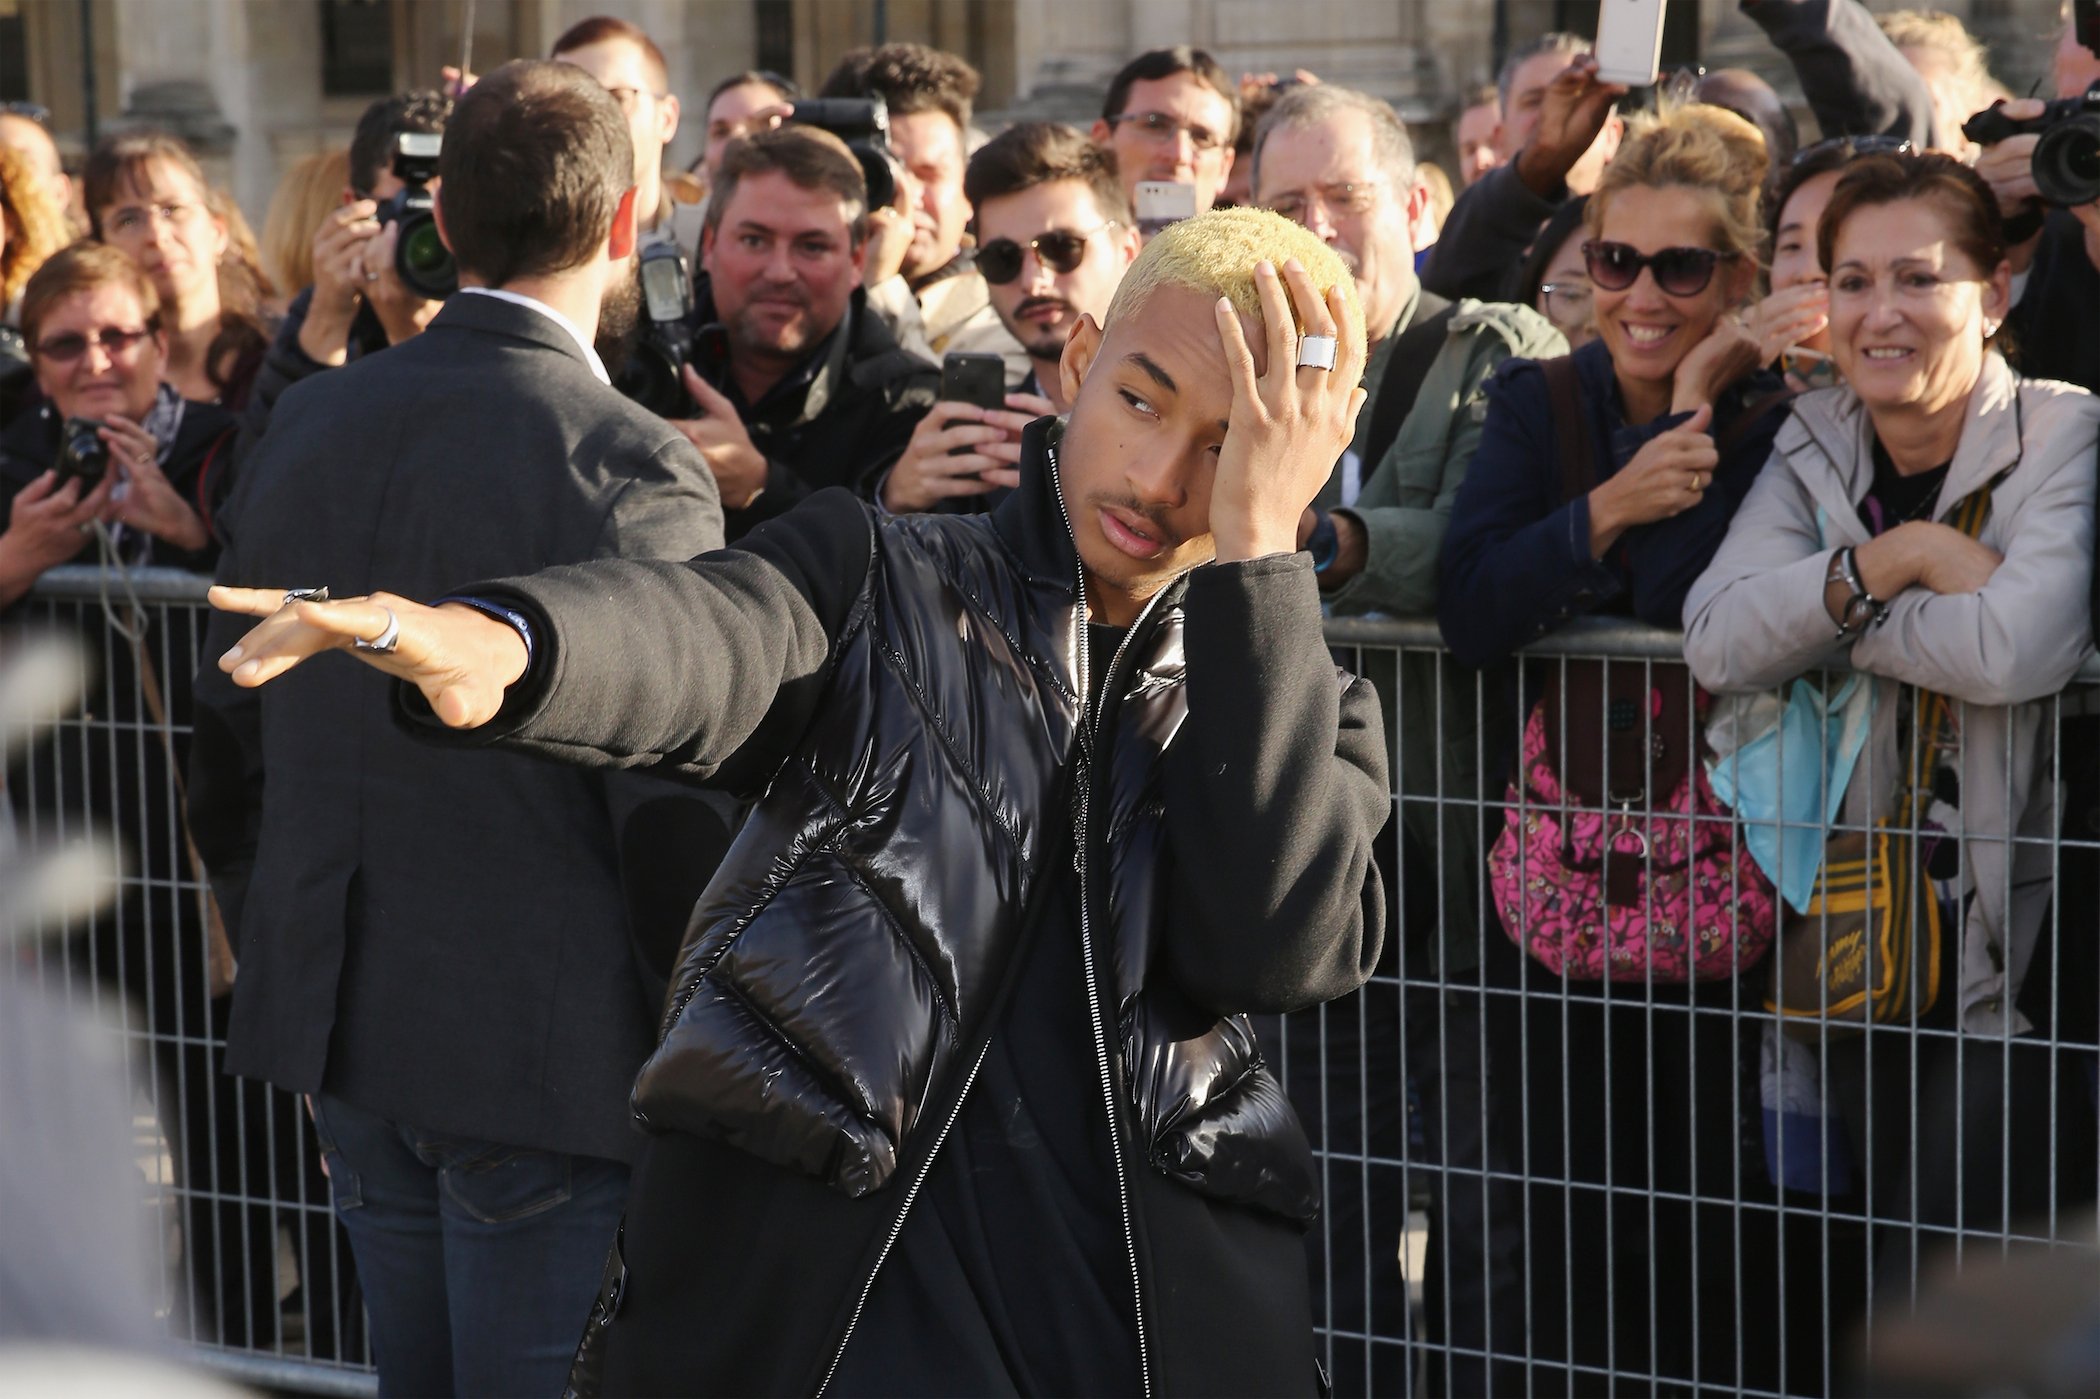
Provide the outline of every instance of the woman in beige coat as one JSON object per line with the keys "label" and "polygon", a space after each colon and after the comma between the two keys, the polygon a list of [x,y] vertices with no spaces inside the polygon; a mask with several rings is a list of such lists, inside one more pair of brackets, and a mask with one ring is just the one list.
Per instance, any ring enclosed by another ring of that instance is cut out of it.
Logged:
{"label": "woman in beige coat", "polygon": [[[1921,842],[1946,913],[1940,994],[1915,1035],[1901,1031],[1825,1039],[1822,1060],[1877,1222],[1907,1226],[1880,1245],[1884,1285],[1910,1274],[1915,1247],[1952,1228],[1989,1233],[2052,1204],[2053,1151],[2090,1119],[2087,1090],[2051,1092],[2057,1061],[2019,1002],[2052,893],[2051,839],[2058,828],[2050,703],[2091,650],[2089,612],[2100,401],[2074,387],[2022,379],[1990,345],[2009,304],[2009,275],[1996,206],[1985,184],[1957,161],[1930,154],[1862,157],[1841,179],[1818,230],[1820,257],[1830,276],[1831,350],[1846,383],[1801,397],[1714,561],[1686,598],[1686,658],[1700,683],[1719,693],[1765,690],[1826,666],[1848,666],[1873,678],[1871,725],[1843,796],[1842,822],[1857,830],[1892,812],[1908,747],[1898,741],[1903,696],[1929,689],[1955,702],[1927,817],[1947,838]],[[1975,539],[1948,524],[1959,505],[1989,486],[1989,514]]]}

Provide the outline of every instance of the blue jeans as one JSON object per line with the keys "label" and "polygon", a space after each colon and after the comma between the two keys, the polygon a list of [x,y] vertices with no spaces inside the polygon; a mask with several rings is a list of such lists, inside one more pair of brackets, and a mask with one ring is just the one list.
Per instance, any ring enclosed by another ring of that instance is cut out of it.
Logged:
{"label": "blue jeans", "polygon": [[393,1122],[328,1095],[315,1095],[315,1122],[338,1216],[348,1232],[369,1314],[381,1395],[560,1395],[626,1200],[629,1168],[623,1163],[448,1136]]}

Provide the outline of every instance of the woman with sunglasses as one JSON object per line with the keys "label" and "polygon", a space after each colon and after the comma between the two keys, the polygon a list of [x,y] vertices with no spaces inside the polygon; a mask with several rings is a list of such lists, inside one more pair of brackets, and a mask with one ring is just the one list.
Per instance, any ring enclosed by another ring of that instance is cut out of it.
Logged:
{"label": "woman with sunglasses", "polygon": [[[0,533],[0,607],[14,603],[46,569],[78,558],[93,562],[105,546],[129,563],[149,562],[208,571],[216,552],[205,520],[206,467],[222,455],[235,421],[223,408],[184,400],[165,381],[168,340],[160,325],[160,299],[150,279],[126,254],[101,244],[77,243],[54,255],[30,278],[22,299],[22,325],[41,399],[23,410],[0,436],[0,496],[9,510],[6,530]],[[90,440],[103,448],[106,471],[90,459],[91,480],[66,469],[65,423],[75,419],[91,421]]]}
{"label": "woman with sunglasses", "polygon": [[[1740,116],[1692,104],[1638,120],[1588,201],[1585,253],[1597,338],[1556,365],[1512,360],[1497,373],[1478,450],[1457,495],[1443,548],[1438,614],[1445,645],[1467,666],[1502,666],[1523,647],[1585,614],[1626,616],[1675,628],[1686,591],[1711,559],[1783,420],[1783,388],[1758,341],[1732,315],[1756,280],[1760,195],[1767,168],[1762,135]],[[1771,1336],[1781,1304],[1775,1250],[1722,1203],[1753,1184],[1740,1159],[1739,1109],[1757,1103],[1756,1037],[1733,1012],[1755,1004],[1744,978],[1657,985],[1564,980],[1523,955],[1498,927],[1482,931],[1485,978],[1523,993],[1524,1081],[1494,1091],[1520,1094],[1529,1253],[1526,1266],[1533,1361],[1570,1372],[1531,1380],[1538,1389],[1587,1392],[1605,1369],[1653,1376],[1661,1389],[1700,1384],[1777,1390],[1780,1353]],[[1514,724],[1484,736],[1488,791],[1502,791],[1518,743]],[[1524,715],[1546,680],[1546,662],[1481,680],[1519,688]],[[1593,482],[1570,480],[1573,434],[1587,435]],[[1571,367],[1573,387],[1556,407],[1554,382]]]}
{"label": "woman with sunglasses", "polygon": [[[1908,1297],[1917,1248],[1971,1233],[1969,1248],[1995,1255],[2008,1220],[2051,1218],[2071,1203],[2057,1183],[2082,1180],[2085,1200],[2093,1194],[2091,1096],[2082,1070],[2059,1081],[2061,1013],[2090,1016],[2093,988],[2067,989],[2090,931],[2063,917],[2064,947],[2046,937],[2059,822],[2052,701],[2090,652],[2089,603],[2100,401],[2069,385],[2023,379],[1993,346],[2009,302],[2010,269],[1999,211],[1987,183],[1949,155],[1863,155],[1837,179],[1816,237],[1830,280],[1830,349],[1844,383],[1798,399],[1771,458],[1687,602],[1686,656],[1696,677],[1717,692],[1757,693],[1840,663],[1871,678],[1867,733],[1843,794],[1842,827],[1861,831],[1893,813],[1916,751],[1909,700],[1924,691],[1954,700],[1928,786],[1926,870],[1943,911],[1938,994],[1916,1023],[1936,1034],[1831,1035],[1818,1047],[1827,1086],[1885,1237],[1876,1271],[1887,1295]],[[1974,536],[1952,525],[1988,499]],[[1866,1278],[1831,1279],[1860,1297]]]}

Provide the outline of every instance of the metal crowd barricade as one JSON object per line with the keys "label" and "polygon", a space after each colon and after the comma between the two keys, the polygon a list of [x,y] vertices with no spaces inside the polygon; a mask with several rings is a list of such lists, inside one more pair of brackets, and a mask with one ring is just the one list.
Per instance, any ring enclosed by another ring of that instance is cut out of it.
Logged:
{"label": "metal crowd barricade", "polygon": [[[2045,706],[2045,769],[2069,821],[2019,838],[2046,865],[2052,892],[2029,982],[2050,992],[2039,1030],[2020,1041],[1897,1024],[1809,1043],[1807,1065],[1765,1036],[1768,965],[1701,986],[1564,982],[1516,950],[1475,870],[1505,823],[1505,794],[1460,780],[1515,750],[1523,712],[1506,677],[1457,668],[1425,620],[1331,620],[1327,637],[1344,663],[1379,682],[1395,744],[1394,821],[1378,854],[1393,910],[1385,955],[1362,993],[1263,1027],[1313,1143],[1327,1204],[1308,1241],[1318,1351],[1340,1394],[1563,1394],[1698,1388],[1748,1394],[1833,1393],[1856,1376],[1861,1333],[1903,1340],[1907,1304],[1932,1298],[1931,1252],[1990,1262],[2069,1242],[2093,1244],[2095,1043],[2100,1001],[2093,932],[2100,913],[2100,754],[2085,696],[2099,666]],[[159,727],[137,700],[138,655],[104,617],[127,601],[91,569],[47,573],[26,607],[31,619],[80,635],[104,662],[87,704],[9,775],[18,835],[59,840],[100,821],[135,850],[115,903],[0,965],[119,1019],[129,1048],[136,1162],[154,1208],[160,1311],[172,1335],[203,1365],[276,1392],[371,1394],[376,1388],[349,1249],[332,1215],[310,1125],[296,1097],[220,1074],[226,1004],[209,998],[203,891],[183,852],[177,793]],[[168,691],[168,726],[179,751],[190,734],[189,680],[201,656],[204,579],[149,570],[134,576],[149,664]],[[1532,670],[1586,658],[1645,668],[1682,659],[1676,634],[1594,620],[1570,626],[1529,652]],[[2025,1110],[1988,1152],[1991,1085]],[[1955,1178],[1955,1217],[1911,1206]],[[1851,1087],[1834,1081],[1838,1060],[1864,1064]],[[1950,1103],[1934,1097],[1952,1064],[1960,1091]],[[1958,850],[1969,842],[1958,818],[1941,836]]]}

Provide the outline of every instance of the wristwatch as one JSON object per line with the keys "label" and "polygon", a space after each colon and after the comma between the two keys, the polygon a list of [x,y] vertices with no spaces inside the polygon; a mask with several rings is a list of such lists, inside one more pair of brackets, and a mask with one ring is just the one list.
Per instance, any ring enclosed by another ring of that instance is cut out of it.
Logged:
{"label": "wristwatch", "polygon": [[1836,639],[1842,640],[1884,620],[1888,605],[1868,591],[1857,569],[1856,549],[1848,546],[1836,551],[1832,556],[1824,584],[1840,584],[1848,590],[1848,598],[1841,610]]}

